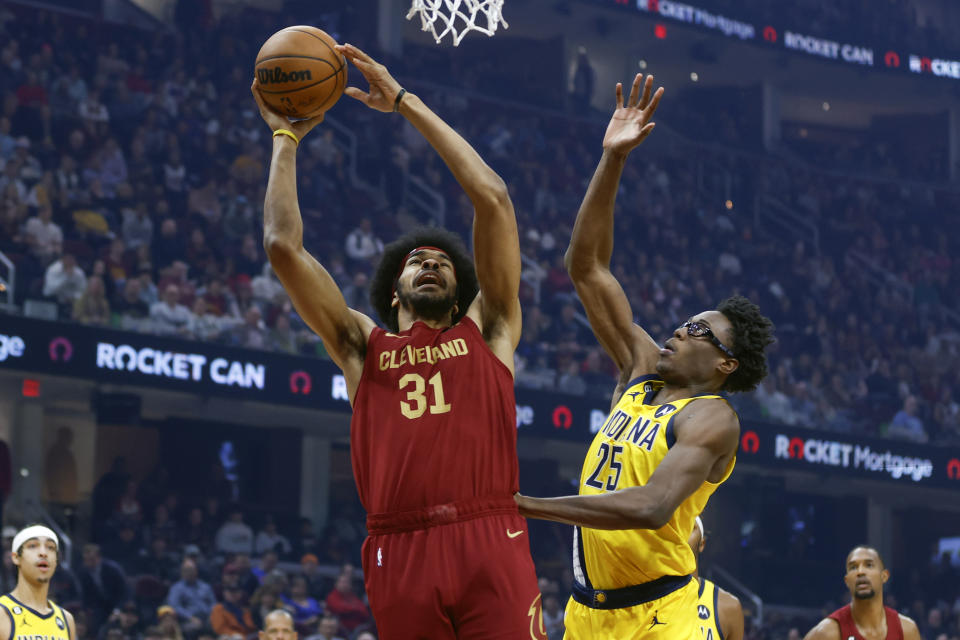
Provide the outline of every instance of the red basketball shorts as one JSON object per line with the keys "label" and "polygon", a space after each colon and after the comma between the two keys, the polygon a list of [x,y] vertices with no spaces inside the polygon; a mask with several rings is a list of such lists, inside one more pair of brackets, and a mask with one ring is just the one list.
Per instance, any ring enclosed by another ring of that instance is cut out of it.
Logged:
{"label": "red basketball shorts", "polygon": [[526,521],[518,514],[513,498],[463,501],[414,512],[372,515],[368,517],[369,538],[364,542],[362,557],[367,594],[381,640],[497,640],[545,640],[539,589],[530,552]]}

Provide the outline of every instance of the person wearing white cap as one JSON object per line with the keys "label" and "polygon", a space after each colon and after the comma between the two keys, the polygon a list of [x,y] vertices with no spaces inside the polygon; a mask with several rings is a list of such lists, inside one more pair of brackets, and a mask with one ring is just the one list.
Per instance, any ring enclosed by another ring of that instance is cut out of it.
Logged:
{"label": "person wearing white cap", "polygon": [[73,615],[48,599],[48,590],[59,560],[59,541],[57,535],[47,527],[39,524],[29,526],[19,531],[14,537],[10,548],[11,558],[18,571],[17,585],[10,593],[0,596],[0,607],[7,615],[0,614],[0,638],[31,637],[49,640],[70,640],[76,637],[76,628]]}
{"label": "person wearing white cap", "polygon": [[695,556],[697,569],[693,574],[694,579],[699,580],[699,598],[697,608],[698,618],[700,622],[701,636],[702,640],[742,640],[744,635],[744,618],[741,604],[738,598],[719,587],[714,583],[699,576],[699,564],[700,554],[705,546],[705,532],[702,519],[698,515],[695,520],[695,525],[688,539],[689,544]]}

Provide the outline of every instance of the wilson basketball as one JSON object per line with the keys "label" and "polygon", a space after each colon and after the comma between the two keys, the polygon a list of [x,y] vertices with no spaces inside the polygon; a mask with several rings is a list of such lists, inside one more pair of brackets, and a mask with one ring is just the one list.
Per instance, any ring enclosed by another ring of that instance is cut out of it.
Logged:
{"label": "wilson basketball", "polygon": [[315,116],[331,108],[343,93],[347,79],[347,67],[345,58],[334,49],[336,41],[322,30],[309,26],[291,26],[275,33],[263,44],[257,56],[255,70],[261,94],[266,103],[281,113],[293,118],[306,118]]}

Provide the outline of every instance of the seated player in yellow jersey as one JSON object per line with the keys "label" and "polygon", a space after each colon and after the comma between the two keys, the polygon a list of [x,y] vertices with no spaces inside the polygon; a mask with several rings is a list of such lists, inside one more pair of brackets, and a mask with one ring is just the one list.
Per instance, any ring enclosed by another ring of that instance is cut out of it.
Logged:
{"label": "seated player in yellow jersey", "polygon": [[[598,340],[618,366],[620,374],[610,414],[588,450],[581,475],[579,495],[545,499],[515,496],[523,516],[574,524],[574,593],[565,611],[567,639],[695,638],[698,628],[697,607],[698,583],[690,578],[697,566],[686,539],[710,495],[732,472],[739,440],[739,416],[719,393],[753,390],[768,372],[764,350],[772,341],[772,324],[749,300],[736,295],[680,324],[662,348],[635,322],[629,301],[610,269],[614,235],[614,203],[626,156],[654,130],[651,120],[662,95],[662,88],[652,95],[652,77],[648,77],[641,91],[642,74],[636,77],[626,105],[617,84],[617,106],[603,139],[603,154],[579,211],[565,262]],[[662,313],[675,313],[666,306]]]}
{"label": "seated player in yellow jersey", "polygon": [[32,525],[18,532],[13,540],[11,551],[13,564],[17,567],[18,577],[16,586],[10,593],[0,596],[0,637],[12,640],[30,640],[38,638],[45,640],[72,640],[76,638],[76,629],[73,615],[47,599],[49,586],[58,565],[59,542],[55,533],[43,525]]}
{"label": "seated player in yellow jersey", "polygon": [[688,543],[695,556],[697,568],[693,575],[699,584],[697,611],[700,635],[696,637],[702,640],[742,640],[744,635],[744,619],[742,607],[739,599],[710,581],[699,576],[700,555],[705,547],[706,536],[701,518],[697,515],[694,527],[688,539]]}

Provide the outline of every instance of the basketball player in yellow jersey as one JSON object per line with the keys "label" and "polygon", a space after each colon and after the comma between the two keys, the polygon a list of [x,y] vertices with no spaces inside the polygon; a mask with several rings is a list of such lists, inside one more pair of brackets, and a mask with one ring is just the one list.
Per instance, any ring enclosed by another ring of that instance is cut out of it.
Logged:
{"label": "basketball player in yellow jersey", "polygon": [[14,537],[11,550],[12,560],[18,571],[17,585],[10,593],[0,596],[0,637],[12,640],[73,640],[77,637],[73,615],[47,599],[51,579],[58,565],[59,542],[55,533],[43,525],[32,525],[22,530]]}
{"label": "basketball player in yellow jersey", "polygon": [[705,532],[701,518],[697,516],[693,530],[689,536],[688,543],[695,556],[697,568],[693,575],[699,584],[697,615],[699,620],[700,640],[742,640],[744,635],[744,618],[740,600],[714,583],[699,576],[699,557],[705,546]]}
{"label": "basketball player in yellow jersey", "polygon": [[574,524],[574,594],[564,613],[568,639],[688,639],[696,637],[698,583],[691,577],[697,566],[687,538],[710,495],[732,472],[739,440],[739,419],[720,392],[751,391],[768,372],[764,349],[772,340],[772,325],[748,299],[735,296],[682,322],[662,348],[634,321],[629,301],[610,269],[614,235],[613,222],[615,196],[627,155],[653,131],[651,120],[664,90],[652,94],[652,77],[648,77],[641,93],[641,75],[636,76],[626,105],[617,84],[617,106],[603,139],[603,154],[579,211],[565,262],[598,340],[618,366],[620,375],[610,414],[588,450],[581,476],[580,495],[546,499],[515,496],[523,516]]}

